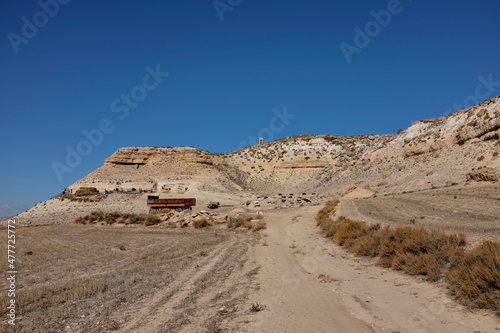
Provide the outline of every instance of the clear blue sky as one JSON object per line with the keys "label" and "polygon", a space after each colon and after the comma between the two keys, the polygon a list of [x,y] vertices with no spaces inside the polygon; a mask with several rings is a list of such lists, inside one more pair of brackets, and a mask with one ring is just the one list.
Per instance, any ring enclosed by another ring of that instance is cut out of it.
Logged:
{"label": "clear blue sky", "polygon": [[[277,138],[301,133],[350,135],[392,133],[409,126],[413,120],[439,116],[454,109],[456,105],[499,94],[500,68],[500,2],[496,0],[446,0],[441,1],[403,0],[337,1],[325,0],[299,1],[224,0],[214,1],[93,1],[65,0],[55,9],[54,0],[44,0],[46,12],[37,1],[6,1],[0,3],[1,44],[0,63],[0,107],[1,113],[0,216],[10,215],[59,193],[62,189],[103,164],[103,160],[117,149],[126,146],[194,146],[214,152],[228,152],[250,143],[247,138],[261,135]],[[107,132],[94,137],[96,143],[85,147],[83,131],[98,128],[103,120]],[[66,162],[67,148],[78,149],[87,154],[70,168]],[[388,8],[392,11],[382,24],[377,22],[370,11],[379,12]],[[340,44],[358,47],[347,63]],[[71,169],[56,177],[54,161]],[[363,32],[369,27],[368,41],[356,35],[355,26]],[[161,73],[157,82],[147,74],[158,66]],[[281,119],[275,117],[285,110],[295,118]],[[479,77],[493,82],[486,88]],[[128,103],[121,99],[132,94]]]}

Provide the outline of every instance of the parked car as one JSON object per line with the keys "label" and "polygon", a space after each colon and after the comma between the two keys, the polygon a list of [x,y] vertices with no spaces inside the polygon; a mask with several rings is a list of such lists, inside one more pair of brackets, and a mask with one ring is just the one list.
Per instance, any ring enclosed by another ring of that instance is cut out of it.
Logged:
{"label": "parked car", "polygon": [[219,208],[220,204],[219,202],[209,202],[207,206],[207,208],[211,209],[215,209]]}

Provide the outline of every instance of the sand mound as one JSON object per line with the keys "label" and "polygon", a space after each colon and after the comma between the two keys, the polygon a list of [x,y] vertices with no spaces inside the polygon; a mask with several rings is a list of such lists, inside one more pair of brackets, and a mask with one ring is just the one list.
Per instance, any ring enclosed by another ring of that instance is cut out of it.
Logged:
{"label": "sand mound", "polygon": [[344,191],[345,194],[344,194],[343,198],[347,199],[360,198],[364,198],[371,197],[376,193],[372,191],[361,187],[357,187],[353,189],[351,188],[350,187],[348,191]]}

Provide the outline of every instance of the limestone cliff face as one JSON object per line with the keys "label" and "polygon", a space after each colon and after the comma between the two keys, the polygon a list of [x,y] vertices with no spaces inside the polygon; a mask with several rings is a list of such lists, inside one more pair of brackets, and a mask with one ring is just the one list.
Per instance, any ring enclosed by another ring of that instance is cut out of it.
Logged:
{"label": "limestone cliff face", "polygon": [[474,106],[437,119],[432,118],[413,122],[409,128],[398,134],[347,136],[323,135],[297,135],[223,154],[216,154],[191,147],[135,147],[121,148],[105,160],[105,164],[74,184],[73,187],[97,184],[103,188],[119,186],[124,183],[147,182],[172,191],[180,189],[194,189],[207,192],[261,191],[265,192],[319,190],[331,192],[339,191],[348,184],[378,184],[377,189],[380,193],[408,190],[415,190],[474,180],[466,176],[476,169],[488,167],[490,173],[500,172],[500,96]]}
{"label": "limestone cliff face", "polygon": [[105,160],[106,165],[107,164],[125,165],[138,164],[143,165],[152,163],[156,160],[161,160],[163,157],[157,148],[125,147],[127,148],[121,148],[114,153]]}
{"label": "limestone cliff face", "polygon": [[405,156],[413,156],[438,150],[445,147],[450,147],[456,145],[462,145],[466,143],[482,142],[492,140],[498,140],[500,137],[500,95],[492,99],[487,100],[477,105],[437,119],[429,119],[413,122],[411,127],[404,131],[382,150],[392,154],[397,150]]}
{"label": "limestone cliff face", "polygon": [[190,163],[195,163],[212,164],[211,154],[193,147],[125,147],[118,150],[105,160],[105,164],[126,165],[150,165],[157,164],[170,159],[174,159]]}

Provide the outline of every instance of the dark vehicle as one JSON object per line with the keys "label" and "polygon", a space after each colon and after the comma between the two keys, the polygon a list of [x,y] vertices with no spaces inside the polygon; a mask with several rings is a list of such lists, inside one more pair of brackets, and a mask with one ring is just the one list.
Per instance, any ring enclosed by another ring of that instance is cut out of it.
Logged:
{"label": "dark vehicle", "polygon": [[192,209],[192,206],[196,205],[196,198],[175,198],[161,199],[157,196],[148,196],[147,201],[147,205],[152,209],[168,208],[178,210],[176,211],[181,211],[185,209]]}
{"label": "dark vehicle", "polygon": [[220,204],[219,202],[209,202],[207,206],[207,208],[211,209],[215,209],[219,208]]}

